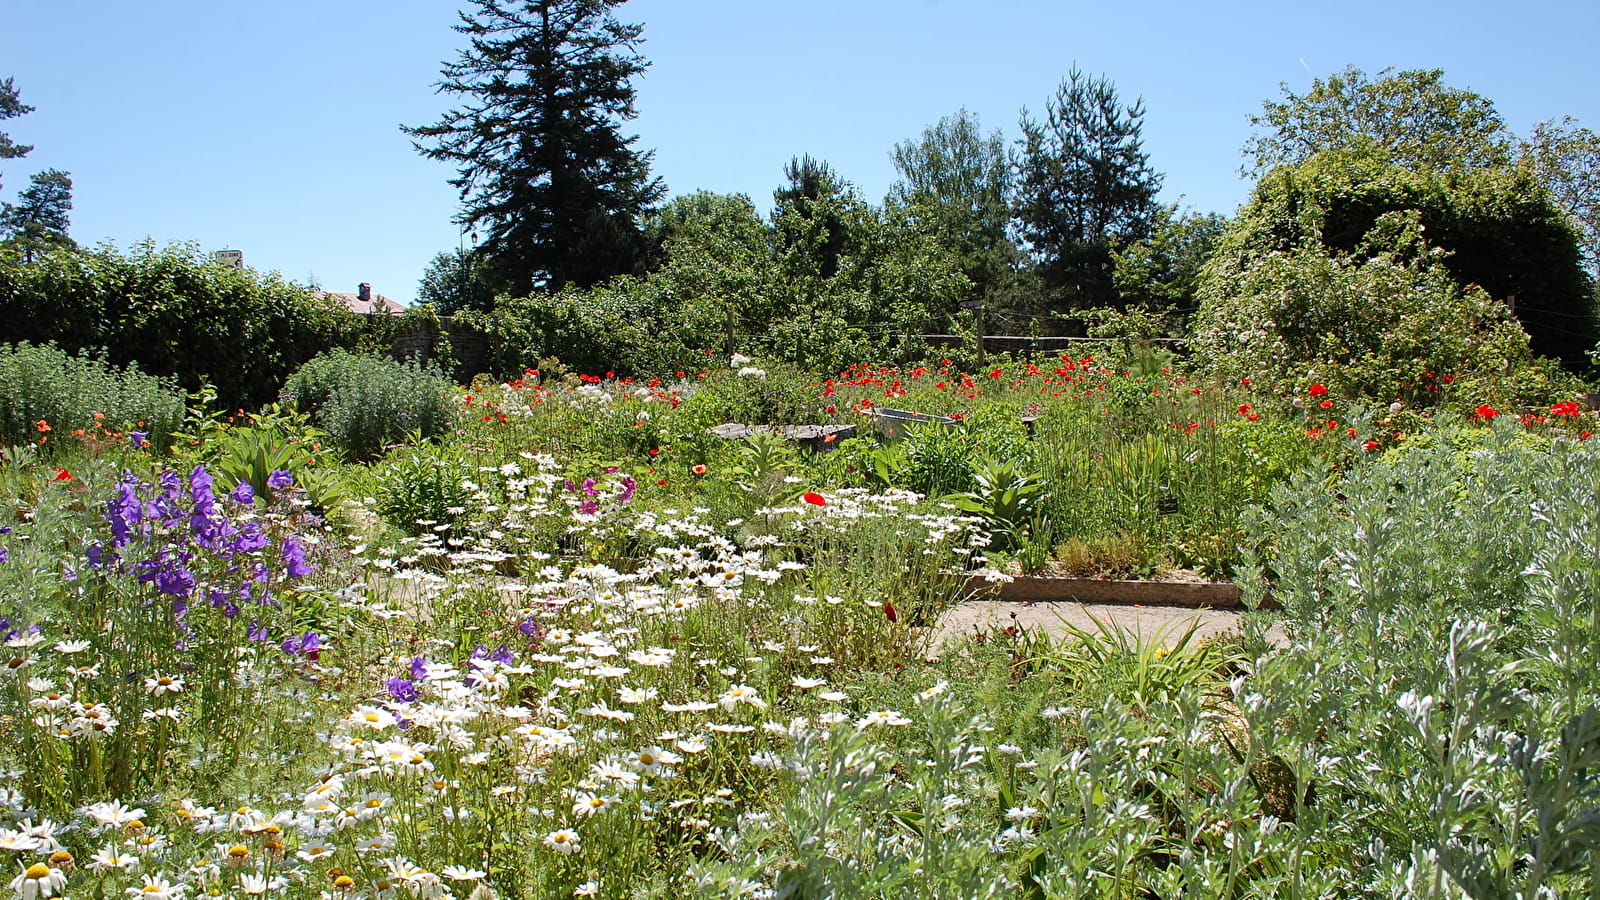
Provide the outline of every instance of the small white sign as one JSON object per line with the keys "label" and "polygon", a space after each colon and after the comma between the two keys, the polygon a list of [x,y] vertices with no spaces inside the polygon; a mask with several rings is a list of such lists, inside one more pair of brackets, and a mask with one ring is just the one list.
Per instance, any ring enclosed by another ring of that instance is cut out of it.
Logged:
{"label": "small white sign", "polygon": [[244,268],[243,253],[237,250],[223,250],[214,252],[214,258],[220,263],[241,269]]}

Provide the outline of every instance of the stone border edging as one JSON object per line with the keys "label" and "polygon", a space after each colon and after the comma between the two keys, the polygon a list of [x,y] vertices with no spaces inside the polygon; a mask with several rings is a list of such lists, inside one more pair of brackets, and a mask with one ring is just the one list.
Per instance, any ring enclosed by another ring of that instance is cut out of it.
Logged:
{"label": "stone border edging", "polygon": [[[980,578],[971,578],[967,584],[975,599],[1033,602],[1072,602],[1233,609],[1244,609],[1240,588],[1232,583],[1202,582],[1166,582],[1030,576],[1015,576],[1011,582],[990,582]],[[1262,608],[1275,608],[1275,604],[1269,599],[1262,604]]]}

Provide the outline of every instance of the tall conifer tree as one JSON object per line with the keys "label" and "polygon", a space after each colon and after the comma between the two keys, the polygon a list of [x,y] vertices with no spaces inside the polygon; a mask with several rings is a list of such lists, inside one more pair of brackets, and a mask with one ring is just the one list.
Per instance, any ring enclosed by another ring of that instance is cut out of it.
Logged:
{"label": "tall conifer tree", "polygon": [[464,97],[463,104],[434,125],[404,128],[424,156],[457,164],[459,175],[449,183],[460,189],[463,205],[457,220],[480,236],[479,250],[498,289],[515,293],[596,284],[615,275],[642,271],[647,257],[641,219],[665,191],[649,172],[650,153],[633,149],[637,137],[622,134],[621,125],[635,117],[633,79],[649,65],[636,51],[643,27],[616,21],[611,11],[625,0],[473,0],[474,12],[463,12],[456,28],[469,42],[456,61],[444,65],[439,92]]}
{"label": "tall conifer tree", "polygon": [[1142,146],[1143,101],[1123,106],[1113,85],[1106,77],[1090,78],[1074,68],[1047,105],[1046,119],[1039,123],[1024,113],[1017,185],[1016,212],[1022,235],[1039,264],[1039,272],[1054,307],[1082,308],[1116,304],[1111,247],[1147,238],[1158,209],[1155,199],[1162,179],[1151,167]]}

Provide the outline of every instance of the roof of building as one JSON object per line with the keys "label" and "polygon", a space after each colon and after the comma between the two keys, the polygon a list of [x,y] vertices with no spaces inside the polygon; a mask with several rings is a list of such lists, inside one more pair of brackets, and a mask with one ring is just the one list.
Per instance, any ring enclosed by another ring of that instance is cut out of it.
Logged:
{"label": "roof of building", "polygon": [[326,296],[333,297],[342,301],[350,311],[359,314],[404,314],[407,310],[398,303],[380,294],[372,293],[372,300],[361,300],[356,292],[334,292],[319,292]]}

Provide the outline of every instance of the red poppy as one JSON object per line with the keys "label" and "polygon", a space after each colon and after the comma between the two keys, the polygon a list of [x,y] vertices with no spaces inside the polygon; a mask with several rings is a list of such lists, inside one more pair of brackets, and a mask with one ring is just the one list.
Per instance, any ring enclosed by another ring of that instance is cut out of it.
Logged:
{"label": "red poppy", "polygon": [[1488,421],[1499,415],[1498,411],[1488,404],[1484,404],[1476,408],[1475,413],[1477,418],[1483,421]]}
{"label": "red poppy", "polygon": [[1313,398],[1327,396],[1328,390],[1323,384],[1317,383],[1310,387],[1308,392],[1309,396]]}
{"label": "red poppy", "polygon": [[73,479],[72,475],[66,468],[58,468],[52,480],[57,482],[64,481],[69,481]]}
{"label": "red poppy", "polygon": [[885,602],[884,609],[884,613],[888,621],[892,623],[897,621],[897,612],[891,600]]}
{"label": "red poppy", "polygon": [[815,492],[807,492],[801,497],[805,503],[817,506],[825,506],[827,501],[823,495]]}

